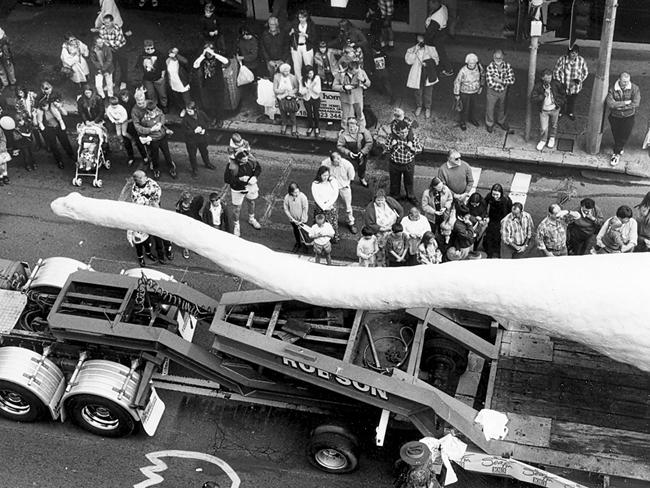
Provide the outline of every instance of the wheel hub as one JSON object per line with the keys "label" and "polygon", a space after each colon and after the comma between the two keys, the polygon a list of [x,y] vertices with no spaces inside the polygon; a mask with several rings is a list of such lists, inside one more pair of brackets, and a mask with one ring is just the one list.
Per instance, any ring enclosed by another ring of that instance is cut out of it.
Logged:
{"label": "wheel hub", "polygon": [[90,405],[90,404],[83,407],[81,414],[86,422],[99,429],[108,431],[111,430],[115,430],[119,425],[119,419],[115,416],[113,414],[109,408],[101,405]]}
{"label": "wheel hub", "polygon": [[6,390],[0,390],[0,409],[11,414],[18,415],[24,415],[28,413],[31,408],[29,404],[25,402],[22,396],[14,391]]}
{"label": "wheel hub", "polygon": [[348,462],[345,456],[344,456],[338,451],[334,449],[328,448],[330,449],[322,449],[317,452],[315,456],[317,462],[322,466],[328,469],[333,470],[338,470],[343,469],[347,466]]}

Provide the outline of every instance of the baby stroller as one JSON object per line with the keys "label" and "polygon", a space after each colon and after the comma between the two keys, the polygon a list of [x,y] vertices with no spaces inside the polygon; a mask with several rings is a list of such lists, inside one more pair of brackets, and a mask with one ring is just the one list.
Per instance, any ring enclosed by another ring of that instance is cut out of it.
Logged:
{"label": "baby stroller", "polygon": [[75,175],[72,181],[73,186],[81,186],[83,176],[90,176],[94,177],[92,185],[96,187],[102,187],[103,182],[99,177],[99,171],[102,166],[110,170],[110,161],[105,158],[105,149],[107,145],[107,133],[102,123],[87,122],[77,125],[78,136],[77,140],[78,146],[77,162],[75,166]]}

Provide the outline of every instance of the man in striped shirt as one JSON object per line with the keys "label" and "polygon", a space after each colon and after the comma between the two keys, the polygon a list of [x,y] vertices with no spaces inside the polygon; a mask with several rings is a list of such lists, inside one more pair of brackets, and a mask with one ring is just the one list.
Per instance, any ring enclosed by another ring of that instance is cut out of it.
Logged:
{"label": "man in striped shirt", "polygon": [[502,50],[496,50],[493,54],[493,61],[487,66],[486,73],[487,90],[486,101],[486,111],[485,118],[486,128],[489,133],[493,132],[495,123],[505,131],[509,130],[505,112],[506,98],[509,86],[514,84],[515,81],[514,72],[510,64],[504,60],[504,54]]}
{"label": "man in striped shirt", "polygon": [[579,55],[579,46],[575,45],[569,48],[567,54],[560,57],[557,61],[554,69],[553,78],[562,84],[566,91],[566,101],[565,112],[571,120],[575,119],[574,113],[576,100],[588,75],[588,68],[585,59]]}
{"label": "man in striped shirt", "polygon": [[515,202],[512,207],[512,211],[501,220],[501,240],[500,257],[503,259],[516,259],[524,257],[530,245],[532,238],[534,225],[531,215],[523,210],[523,205],[519,202]]}

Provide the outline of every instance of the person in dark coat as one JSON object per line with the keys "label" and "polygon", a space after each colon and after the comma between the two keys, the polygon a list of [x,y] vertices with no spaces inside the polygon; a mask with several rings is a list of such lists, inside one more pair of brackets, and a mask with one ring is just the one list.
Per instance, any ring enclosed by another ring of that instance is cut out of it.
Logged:
{"label": "person in dark coat", "polygon": [[204,42],[213,42],[215,51],[223,55],[226,55],[226,46],[224,37],[221,30],[221,26],[215,14],[215,6],[211,1],[204,6],[204,15],[201,19],[200,24]]}
{"label": "person in dark coat", "polygon": [[119,92],[118,97],[119,102],[126,110],[128,117],[127,132],[131,137],[130,139],[126,138],[123,139],[124,146],[128,156],[129,161],[134,161],[134,154],[132,141],[134,141],[140,155],[143,160],[147,163],[148,159],[145,147],[140,141],[138,134],[136,130],[131,116],[132,110],[136,104],[135,98],[134,97],[129,90],[125,89]]}
{"label": "person in dark coat", "polygon": [[205,167],[211,170],[216,168],[210,161],[208,150],[208,143],[207,128],[210,122],[207,115],[202,111],[197,108],[195,102],[191,102],[186,106],[185,113],[181,119],[185,134],[185,141],[193,177],[197,177],[198,173],[196,153],[198,148]]}
{"label": "person in dark coat", "polygon": [[500,257],[501,240],[501,220],[512,211],[512,202],[510,198],[504,194],[503,187],[499,184],[493,184],[490,194],[486,196],[485,200],[488,210],[488,225],[485,233],[484,244],[484,248],[489,258],[496,258]]}
{"label": "person in dark coat", "polygon": [[[201,221],[202,221],[201,210],[204,204],[204,197],[200,195],[197,195],[193,197],[189,191],[183,191],[175,206],[176,212],[188,217]],[[190,255],[190,250],[184,247],[182,254],[185,259],[189,259]]]}
{"label": "person in dark coat", "polygon": [[99,123],[103,121],[105,112],[104,100],[98,95],[96,93],[92,86],[88,85],[84,85],[83,91],[77,102],[77,107],[78,113],[83,122],[90,122]]}
{"label": "person in dark coat", "polygon": [[198,89],[201,101],[200,106],[207,114],[211,120],[211,126],[221,127],[223,123],[224,87],[223,66],[228,64],[228,59],[215,51],[215,44],[207,41],[201,54],[193,63],[193,68],[197,70],[198,84]]}
{"label": "person in dark coat", "polygon": [[220,195],[217,193],[210,193],[208,201],[202,211],[202,219],[208,226],[216,228],[225,232],[232,233],[232,229],[230,223],[230,212],[224,194]]}

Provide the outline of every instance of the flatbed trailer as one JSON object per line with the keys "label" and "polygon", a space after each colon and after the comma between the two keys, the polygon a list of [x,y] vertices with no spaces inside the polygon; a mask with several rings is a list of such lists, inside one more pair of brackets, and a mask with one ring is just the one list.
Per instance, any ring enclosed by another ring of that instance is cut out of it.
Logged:
{"label": "flatbed trailer", "polygon": [[[440,437],[450,431],[468,444],[468,451],[458,462],[464,469],[520,479],[541,486],[581,486],[534,465],[557,471],[567,469],[601,474],[609,481],[620,477],[650,482],[648,414],[649,375],[574,344],[550,338],[537,330],[510,324],[505,328],[487,317],[456,310],[413,309],[394,313],[318,308],[262,289],[226,293],[217,301],[179,282],[138,276],[138,272],[120,275],[95,272],[72,260],[52,257],[14,279],[22,290],[0,290],[0,415],[25,422],[47,415],[60,420],[68,417],[95,434],[116,437],[133,433],[140,424],[152,435],[157,425],[155,385],[183,384],[214,391],[224,398],[333,413],[361,409],[377,412],[376,442],[381,445],[390,423],[409,423],[424,436]],[[344,473],[357,467],[360,444],[354,432],[336,420],[315,428],[308,448],[311,463],[327,472]],[[503,440],[487,440],[475,418],[481,407],[492,407],[508,415],[508,433]],[[207,348],[194,342],[194,332],[208,333],[213,344]],[[588,395],[594,387],[601,402]],[[611,385],[617,385],[616,395],[608,391]]]}

